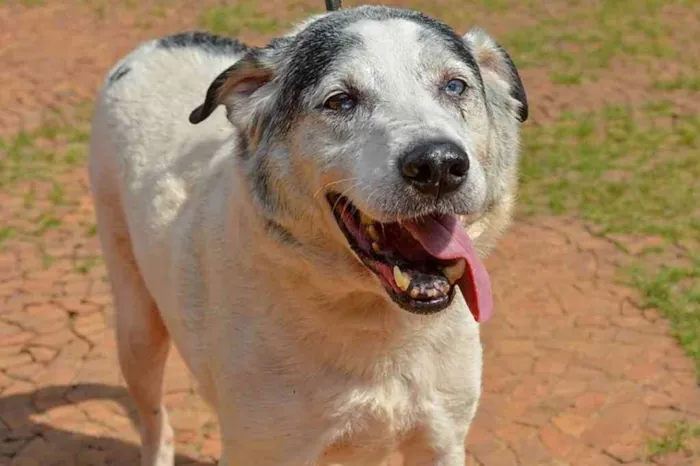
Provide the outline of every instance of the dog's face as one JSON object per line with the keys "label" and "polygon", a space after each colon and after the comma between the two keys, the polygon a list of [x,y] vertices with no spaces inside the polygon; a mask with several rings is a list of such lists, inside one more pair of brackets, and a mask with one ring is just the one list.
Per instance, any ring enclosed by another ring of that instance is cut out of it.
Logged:
{"label": "dog's face", "polygon": [[[447,308],[458,285],[478,321],[487,318],[491,311],[490,290],[487,276],[475,249],[487,249],[506,225],[514,196],[520,125],[527,117],[527,99],[518,74],[507,53],[480,30],[461,37],[443,24],[413,11],[375,7],[363,7],[314,17],[293,33],[251,52],[212,82],[205,103],[192,113],[193,123],[206,118],[219,103],[226,104],[230,120],[240,129],[246,178],[266,217],[290,236],[309,230],[295,227],[302,221],[318,230],[313,237],[333,240],[324,244],[330,256],[338,252],[329,243],[354,251],[354,268],[359,260],[384,286],[375,288],[409,311],[425,313]],[[461,226],[470,227],[471,239]]]}

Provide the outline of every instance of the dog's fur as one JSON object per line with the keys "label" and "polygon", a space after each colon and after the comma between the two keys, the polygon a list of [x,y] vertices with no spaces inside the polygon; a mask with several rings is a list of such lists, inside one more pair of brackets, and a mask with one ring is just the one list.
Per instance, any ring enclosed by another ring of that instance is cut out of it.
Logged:
{"label": "dog's fur", "polygon": [[[172,466],[172,432],[160,398],[163,372],[171,337],[221,421],[224,466],[379,465],[393,452],[401,451],[408,465],[463,466],[464,440],[480,396],[482,355],[478,327],[459,292],[448,309],[425,317],[401,310],[351,251],[331,212],[325,192],[341,192],[376,220],[388,221],[436,212],[461,214],[480,252],[485,255],[508,225],[515,195],[520,124],[528,117],[523,85],[507,53],[479,29],[459,37],[443,24],[411,11],[368,6],[315,16],[263,48],[253,49],[229,39],[189,33],[146,43],[118,63],[109,74],[96,102],[90,151],[90,174],[102,246],[114,294],[120,364],[141,416],[142,466]],[[472,159],[468,181],[457,195],[430,204],[415,197],[396,173],[396,157],[417,141],[435,137],[448,138],[463,147]],[[333,115],[321,107],[325,97],[341,86],[351,86],[363,97],[353,117]],[[441,79],[454,72],[468,84],[468,91],[456,101],[439,94]]]}

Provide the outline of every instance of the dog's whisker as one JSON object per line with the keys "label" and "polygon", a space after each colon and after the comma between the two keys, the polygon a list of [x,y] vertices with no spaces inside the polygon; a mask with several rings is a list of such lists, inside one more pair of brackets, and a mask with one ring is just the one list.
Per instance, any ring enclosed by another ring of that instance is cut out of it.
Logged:
{"label": "dog's whisker", "polygon": [[360,181],[358,180],[356,184],[349,186],[346,190],[342,191],[335,201],[334,202],[331,210],[335,210],[338,204],[343,198],[347,197],[347,192],[353,189],[358,185],[359,185]]}
{"label": "dog's whisker", "polygon": [[354,181],[361,182],[361,180],[357,177],[349,177],[351,178],[347,178],[330,182],[327,183],[317,190],[312,197],[315,198],[323,191],[330,187],[330,186],[350,181]]}

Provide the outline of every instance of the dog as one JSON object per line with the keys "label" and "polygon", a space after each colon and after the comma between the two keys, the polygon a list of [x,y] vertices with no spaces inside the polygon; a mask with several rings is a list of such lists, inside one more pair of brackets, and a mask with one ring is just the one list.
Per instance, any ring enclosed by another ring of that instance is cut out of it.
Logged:
{"label": "dog", "polygon": [[317,14],[262,47],[250,47],[235,40],[199,32],[180,33],[142,44],[114,66],[97,94],[90,141],[89,172],[100,240],[114,297],[119,363],[139,414],[143,466],[172,466],[174,459],[173,434],[161,397],[163,374],[171,340],[185,359],[202,395],[216,413],[221,428],[222,466],[368,466],[384,464],[398,454],[407,466],[462,466],[465,461],[464,441],[480,400],[482,363],[479,323],[489,319],[493,307],[490,280],[481,260],[508,228],[516,194],[521,124],[529,117],[526,93],[516,67],[506,51],[481,29],[472,29],[463,36],[441,22],[414,10],[376,6],[362,6]]}

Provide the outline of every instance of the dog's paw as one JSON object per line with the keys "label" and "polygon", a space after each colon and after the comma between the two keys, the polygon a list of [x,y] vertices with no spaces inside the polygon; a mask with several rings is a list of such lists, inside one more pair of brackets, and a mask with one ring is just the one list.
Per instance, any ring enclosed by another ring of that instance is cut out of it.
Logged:
{"label": "dog's paw", "polygon": [[174,466],[175,455],[174,446],[174,432],[167,419],[166,415],[162,422],[161,435],[152,441],[145,441],[142,445],[142,449],[141,466]]}

